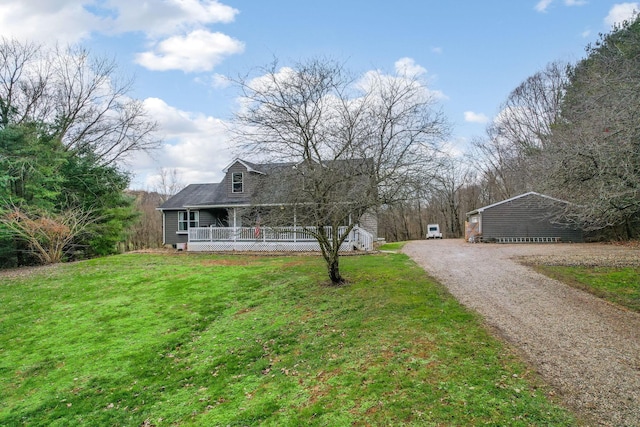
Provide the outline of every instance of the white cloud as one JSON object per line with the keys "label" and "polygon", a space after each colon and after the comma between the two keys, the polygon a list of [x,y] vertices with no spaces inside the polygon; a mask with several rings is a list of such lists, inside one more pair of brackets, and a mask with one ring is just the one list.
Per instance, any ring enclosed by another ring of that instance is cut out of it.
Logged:
{"label": "white cloud", "polygon": [[414,59],[407,57],[403,57],[395,62],[394,66],[397,73],[401,75],[405,75],[409,77],[417,77],[427,73],[427,69],[417,64],[416,64]]}
{"label": "white cloud", "polygon": [[211,24],[232,22],[240,11],[215,0],[147,0],[143,2],[123,0],[2,0],[0,7],[0,35],[46,41],[52,39],[52,33],[59,42],[76,42],[86,37],[93,32],[116,34],[141,31],[151,36],[171,35],[198,29]]}
{"label": "white cloud", "polygon": [[280,68],[272,77],[268,74],[267,74],[253,78],[249,81],[249,87],[254,90],[258,91],[269,90],[269,88],[275,87],[276,83],[284,82],[290,79],[294,79],[295,72],[292,68],[284,66]]}
{"label": "white cloud", "polygon": [[[372,70],[363,74],[357,81],[355,85],[357,88],[365,92],[370,90],[375,86],[383,87],[385,84],[397,79],[411,78],[412,76],[408,74],[404,75],[392,75],[386,74],[379,70]],[[442,91],[430,89],[425,83],[417,80],[412,82],[412,84],[418,87],[417,94],[425,100],[439,101],[449,99]]]}
{"label": "white cloud", "polygon": [[113,31],[117,33],[140,31],[153,35],[166,35],[180,33],[211,24],[232,22],[239,11],[229,6],[222,4],[216,0],[148,0],[141,2],[126,0],[106,0],[105,7],[110,8],[117,12],[117,16],[113,24]]}
{"label": "white cloud", "polygon": [[10,0],[0,2],[0,36],[17,39],[22,41],[27,40],[43,42],[51,41],[54,33],[55,40],[64,43],[73,43],[88,37],[92,31],[106,29],[109,24],[106,20],[89,12],[84,6],[91,2],[87,1],[55,0],[43,2],[39,0]]}
{"label": "white cloud", "polygon": [[546,12],[547,9],[553,1],[554,0],[541,0],[536,4],[535,9],[536,11],[541,12]]}
{"label": "white cloud", "polygon": [[464,112],[464,119],[466,122],[475,123],[479,123],[481,124],[486,123],[490,120],[489,119],[485,114],[472,112],[473,111],[468,111]]}
{"label": "white cloud", "polygon": [[429,89],[428,84],[434,78],[426,79],[427,69],[416,63],[413,58],[403,57],[395,62],[394,65],[396,76],[386,75],[382,72],[378,70],[368,72],[363,75],[359,83],[365,87],[371,82],[373,77],[377,75],[377,78],[384,80],[384,79],[401,78],[416,78],[420,77],[419,81],[416,81],[416,84],[421,84],[424,95],[435,100],[444,100],[449,98],[441,91]]}
{"label": "white cloud", "polygon": [[431,49],[432,53],[438,54],[442,54],[443,52],[443,48],[441,47],[434,47]]}
{"label": "white cloud", "polygon": [[640,12],[640,3],[636,2],[630,3],[624,3],[616,4],[610,9],[609,13],[605,19],[605,24],[609,26],[613,26],[616,24],[620,24],[626,20],[632,19],[637,12]]}
{"label": "white cloud", "polygon": [[211,85],[215,88],[225,88],[230,86],[231,84],[231,80],[227,76],[220,74],[216,73],[211,76]]}
{"label": "white cloud", "polygon": [[228,142],[230,140],[227,123],[219,119],[201,114],[183,111],[169,105],[161,99],[155,98],[148,98],[143,102],[150,116],[156,119],[160,126],[165,141],[161,148],[152,153],[151,156],[141,153],[131,158],[127,163],[128,167],[135,175],[131,187],[142,189],[149,189],[153,187],[160,168],[174,169],[178,171],[184,183],[219,182],[222,177],[222,169],[233,159]]}
{"label": "white cloud", "polygon": [[218,32],[213,33],[205,30],[196,30],[184,36],[174,36],[164,40],[155,45],[153,51],[143,52],[136,56],[137,63],[151,70],[182,70],[187,72],[210,71],[222,61],[224,57],[234,54],[242,53],[244,49],[244,43]]}
{"label": "white cloud", "polygon": [[232,80],[227,76],[222,74],[216,73],[208,75],[202,75],[194,77],[194,82],[195,82],[201,85],[209,86],[215,89],[224,89],[232,85]]}
{"label": "white cloud", "polygon": [[146,0],[142,2],[127,0],[0,0],[0,35],[9,38],[66,44],[75,43],[96,34],[114,35],[141,32],[149,38],[153,50],[139,54],[138,63],[153,70],[181,69],[187,71],[209,71],[228,55],[244,51],[243,43],[224,34],[210,31],[207,27],[213,24],[233,22],[239,11],[216,0]]}
{"label": "white cloud", "polygon": [[453,140],[445,141],[439,148],[444,154],[450,157],[459,159],[463,158],[466,153],[465,147],[468,145],[468,141],[464,138],[460,138]]}
{"label": "white cloud", "polygon": [[581,37],[586,38],[588,38],[591,34],[592,33],[591,30],[588,29],[586,30],[581,33]]}
{"label": "white cloud", "polygon": [[[539,12],[546,12],[549,7],[553,2],[555,0],[541,0],[535,5],[535,10]],[[589,2],[586,0],[564,0],[564,4],[567,6],[583,6]]]}

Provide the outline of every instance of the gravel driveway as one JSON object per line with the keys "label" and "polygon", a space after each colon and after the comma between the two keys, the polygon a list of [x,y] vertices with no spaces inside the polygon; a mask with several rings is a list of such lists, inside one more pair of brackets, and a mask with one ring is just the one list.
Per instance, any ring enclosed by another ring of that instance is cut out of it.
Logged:
{"label": "gravel driveway", "polygon": [[587,244],[469,244],[461,240],[412,241],[402,249],[428,272],[446,286],[461,303],[481,314],[487,323],[509,342],[521,350],[522,354],[559,393],[564,402],[579,413],[591,425],[616,426],[640,426],[640,316],[539,274],[518,262],[520,257],[531,257],[548,261],[571,262],[594,259],[615,264],[640,264],[640,250],[611,245]]}

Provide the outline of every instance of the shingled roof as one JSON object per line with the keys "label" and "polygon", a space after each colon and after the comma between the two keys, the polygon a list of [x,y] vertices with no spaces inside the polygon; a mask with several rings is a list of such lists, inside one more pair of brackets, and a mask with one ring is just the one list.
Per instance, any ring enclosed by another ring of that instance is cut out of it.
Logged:
{"label": "shingled roof", "polygon": [[466,213],[466,216],[469,216],[481,213],[486,210],[521,198],[533,195],[541,198],[546,199],[552,202],[557,202],[566,204],[570,204],[570,202],[542,194],[532,191],[525,193],[519,195],[487,206],[482,207]]}
{"label": "shingled roof", "polygon": [[221,185],[217,183],[206,183],[202,184],[190,184],[168,200],[158,208],[162,210],[179,209],[183,209],[185,206],[211,199],[213,195],[217,193],[218,189]]}
{"label": "shingled roof", "polygon": [[[247,194],[243,196],[237,194],[230,196],[228,190],[223,183],[203,183],[201,184],[191,184],[187,186],[160,206],[158,210],[183,210],[187,208],[222,207],[247,205],[251,203],[251,195]],[[288,168],[295,167],[299,164],[289,162],[281,163],[265,163],[259,164],[240,159],[236,159],[224,169],[225,174],[234,163],[239,162],[243,164],[249,172],[265,175],[277,174]],[[334,160],[333,163],[343,163],[352,165],[356,164],[356,160]],[[364,162],[369,162],[363,159]]]}

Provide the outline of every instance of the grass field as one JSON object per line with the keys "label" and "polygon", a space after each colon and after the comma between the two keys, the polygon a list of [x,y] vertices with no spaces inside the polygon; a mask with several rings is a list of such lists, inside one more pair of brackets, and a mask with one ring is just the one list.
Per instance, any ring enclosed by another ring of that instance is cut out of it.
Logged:
{"label": "grass field", "polygon": [[25,278],[0,278],[0,426],[63,426],[230,426],[471,425],[516,426],[575,425],[573,416],[550,400],[547,388],[506,348],[486,332],[478,318],[464,309],[403,254],[342,257],[342,272],[351,283],[340,288],[327,287],[322,259],[315,257],[264,257],[196,255],[129,254],[43,269]]}
{"label": "grass field", "polygon": [[640,267],[597,267],[575,266],[557,266],[537,265],[533,267],[541,273],[580,289],[584,290],[609,301],[623,306],[633,311],[640,312]]}

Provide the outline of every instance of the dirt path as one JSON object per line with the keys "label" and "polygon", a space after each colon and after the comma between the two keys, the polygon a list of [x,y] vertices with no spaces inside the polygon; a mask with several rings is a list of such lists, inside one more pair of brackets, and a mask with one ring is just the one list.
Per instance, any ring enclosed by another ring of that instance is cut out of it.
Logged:
{"label": "dirt path", "polygon": [[518,348],[548,382],[559,391],[563,400],[593,424],[607,426],[640,426],[640,315],[624,310],[597,298],[539,274],[519,263],[515,257],[532,257],[575,259],[593,257],[607,260],[639,260],[640,250],[608,245],[567,244],[527,245],[470,244],[459,240],[410,242],[403,250],[429,273],[443,283],[462,304],[475,310],[508,341]]}

